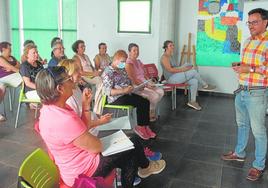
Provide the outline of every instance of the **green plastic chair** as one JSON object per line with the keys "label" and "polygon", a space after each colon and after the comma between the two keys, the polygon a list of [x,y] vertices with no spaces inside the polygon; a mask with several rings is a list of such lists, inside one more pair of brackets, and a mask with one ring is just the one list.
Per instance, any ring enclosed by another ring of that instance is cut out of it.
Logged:
{"label": "green plastic chair", "polygon": [[60,177],[58,170],[55,164],[43,150],[39,148],[38,148],[34,151],[25,159],[20,167],[18,175],[18,187],[21,188],[55,188],[59,187]]}
{"label": "green plastic chair", "polygon": [[[21,104],[24,103],[36,103],[40,104],[42,102],[39,100],[27,99],[24,92],[24,84],[22,81],[21,88],[19,95],[18,106],[16,118],[15,123],[15,128],[17,128],[18,121],[20,110]],[[38,109],[36,107],[35,112],[35,117],[36,119]]]}
{"label": "green plastic chair", "polygon": [[115,117],[118,117],[118,110],[127,110],[128,117],[129,115],[130,117],[130,112],[134,107],[130,105],[114,105],[108,104],[106,103],[107,99],[107,97],[108,96],[104,95],[102,97],[102,107],[105,108],[115,109],[116,113],[115,112]]}

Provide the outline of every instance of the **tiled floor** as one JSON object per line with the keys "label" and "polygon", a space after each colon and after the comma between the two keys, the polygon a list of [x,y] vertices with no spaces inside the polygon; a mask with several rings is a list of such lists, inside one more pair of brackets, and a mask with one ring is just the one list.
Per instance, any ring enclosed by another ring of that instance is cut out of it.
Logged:
{"label": "tiled floor", "polygon": [[[254,143],[251,136],[247,151],[247,158],[244,163],[224,162],[220,160],[220,154],[234,148],[236,136],[234,102],[232,97],[224,97],[202,94],[197,98],[203,108],[200,112],[189,109],[185,104],[187,98],[178,93],[177,107],[176,111],[171,111],[170,96],[165,96],[161,102],[160,112],[161,118],[151,126],[158,134],[157,138],[147,143],[155,150],[161,151],[167,163],[166,169],[161,174],[152,176],[143,180],[138,188],[268,188],[268,175],[267,171],[259,182],[250,182],[245,179],[248,170],[254,157]],[[8,121],[0,124],[0,188],[16,188],[18,167],[27,154],[37,147],[45,148],[40,138],[33,130],[34,118],[34,112],[23,106],[19,122],[19,128],[14,129],[15,113],[16,109],[11,112],[7,111]]]}

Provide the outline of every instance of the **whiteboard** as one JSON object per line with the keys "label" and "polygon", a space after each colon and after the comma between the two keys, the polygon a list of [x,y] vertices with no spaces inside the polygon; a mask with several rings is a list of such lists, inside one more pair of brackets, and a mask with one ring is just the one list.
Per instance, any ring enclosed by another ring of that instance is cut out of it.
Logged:
{"label": "whiteboard", "polygon": [[[253,9],[258,8],[262,8],[268,10],[268,0],[259,0],[261,1],[256,1],[246,2],[244,3],[243,16],[243,20],[241,28],[242,28],[242,32],[241,47],[241,52],[242,52],[243,45],[245,40],[250,36],[250,33],[247,25],[246,24],[247,20],[248,22],[248,12]],[[239,53],[241,54],[243,53]]]}

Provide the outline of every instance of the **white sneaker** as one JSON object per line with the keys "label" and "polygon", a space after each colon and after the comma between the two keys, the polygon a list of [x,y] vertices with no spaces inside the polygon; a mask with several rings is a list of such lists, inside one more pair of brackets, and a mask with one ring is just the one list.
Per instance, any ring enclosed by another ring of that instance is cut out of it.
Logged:
{"label": "white sneaker", "polygon": [[211,91],[217,88],[215,87],[217,86],[210,85],[208,84],[202,87],[203,92],[204,91]]}
{"label": "white sneaker", "polygon": [[192,108],[199,111],[202,109],[200,105],[196,102],[194,101],[190,101],[192,102],[188,102],[187,105]]}
{"label": "white sneaker", "polygon": [[145,178],[153,174],[158,174],[164,170],[166,165],[166,162],[163,160],[160,160],[156,161],[151,161],[149,162],[149,166],[146,168],[139,168],[138,173],[138,174],[141,178]]}
{"label": "white sneaker", "polygon": [[6,121],[6,117],[4,115],[0,114],[0,122]]}

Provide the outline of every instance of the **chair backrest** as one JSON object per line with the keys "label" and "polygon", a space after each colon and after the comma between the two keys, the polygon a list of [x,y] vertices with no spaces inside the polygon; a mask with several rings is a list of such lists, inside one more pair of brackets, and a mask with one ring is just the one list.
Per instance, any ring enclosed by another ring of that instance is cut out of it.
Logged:
{"label": "chair backrest", "polygon": [[102,95],[101,104],[103,108],[104,108],[107,101],[107,96],[106,95]]}
{"label": "chair backrest", "polygon": [[20,167],[18,175],[19,177],[18,187],[23,187],[20,185],[24,185],[26,184],[31,185],[28,187],[41,188],[54,188],[59,187],[60,176],[57,168],[53,161],[49,158],[49,156],[41,149],[39,148],[34,151],[25,159]]}
{"label": "chair backrest", "polygon": [[19,95],[19,102],[30,103],[41,103],[41,101],[40,100],[32,99],[27,99],[24,92],[24,86],[25,88],[24,83],[25,82],[22,82],[21,87],[21,89]]}
{"label": "chair backrest", "polygon": [[145,75],[149,78],[156,79],[158,82],[159,77],[158,75],[158,71],[156,65],[154,64],[144,64],[144,69]]}

